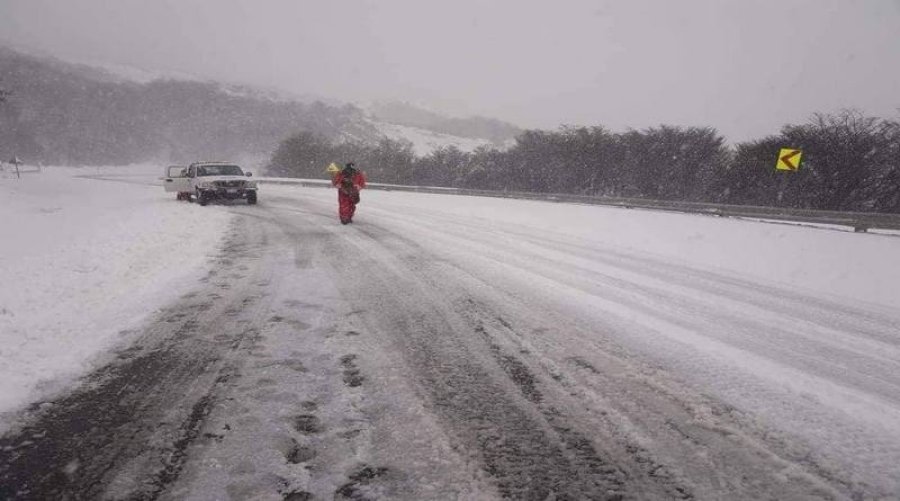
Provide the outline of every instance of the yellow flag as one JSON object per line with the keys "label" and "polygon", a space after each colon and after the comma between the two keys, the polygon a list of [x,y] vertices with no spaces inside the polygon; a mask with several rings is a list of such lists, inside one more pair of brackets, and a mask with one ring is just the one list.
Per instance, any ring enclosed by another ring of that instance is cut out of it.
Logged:
{"label": "yellow flag", "polygon": [[332,174],[335,174],[341,171],[340,167],[337,164],[333,162],[327,167],[326,171]]}

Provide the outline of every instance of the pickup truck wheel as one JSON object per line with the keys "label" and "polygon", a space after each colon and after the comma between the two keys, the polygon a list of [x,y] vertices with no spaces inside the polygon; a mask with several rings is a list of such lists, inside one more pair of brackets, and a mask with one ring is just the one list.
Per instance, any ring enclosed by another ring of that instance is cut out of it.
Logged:
{"label": "pickup truck wheel", "polygon": [[257,202],[257,196],[256,192],[249,192],[247,195],[247,201],[248,205],[255,205]]}
{"label": "pickup truck wheel", "polygon": [[200,206],[206,206],[208,202],[208,198],[206,196],[202,191],[198,190],[197,189],[196,197],[198,202]]}

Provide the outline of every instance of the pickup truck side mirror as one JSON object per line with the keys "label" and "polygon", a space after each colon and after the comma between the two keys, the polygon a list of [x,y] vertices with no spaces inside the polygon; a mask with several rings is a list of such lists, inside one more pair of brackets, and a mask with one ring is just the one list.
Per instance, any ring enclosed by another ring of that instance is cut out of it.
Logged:
{"label": "pickup truck side mirror", "polygon": [[251,172],[247,172],[245,173],[246,177],[251,177],[252,175],[252,173]]}

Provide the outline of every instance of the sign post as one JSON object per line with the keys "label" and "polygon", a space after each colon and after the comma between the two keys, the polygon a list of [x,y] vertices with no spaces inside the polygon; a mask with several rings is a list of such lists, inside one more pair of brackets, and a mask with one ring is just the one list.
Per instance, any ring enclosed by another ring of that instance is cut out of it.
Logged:
{"label": "sign post", "polygon": [[17,158],[19,157],[14,156],[10,161],[15,167],[17,176],[17,179],[21,179],[20,178],[19,164],[21,164],[21,161]]}

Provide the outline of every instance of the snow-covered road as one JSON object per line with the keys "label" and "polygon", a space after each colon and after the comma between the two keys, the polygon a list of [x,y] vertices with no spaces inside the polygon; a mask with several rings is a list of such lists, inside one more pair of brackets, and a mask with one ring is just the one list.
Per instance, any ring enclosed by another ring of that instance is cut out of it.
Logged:
{"label": "snow-covered road", "polygon": [[82,497],[197,499],[417,498],[606,499],[796,499],[900,497],[900,271],[894,264],[900,238],[697,216],[539,202],[367,191],[352,226],[337,224],[335,194],[326,189],[264,186],[258,207],[177,207],[193,217],[206,210],[232,213],[235,221],[211,272],[192,291],[150,319],[135,343],[71,394],[26,417],[24,424],[0,442],[11,458],[0,466],[1,494],[35,499],[72,491]]}

